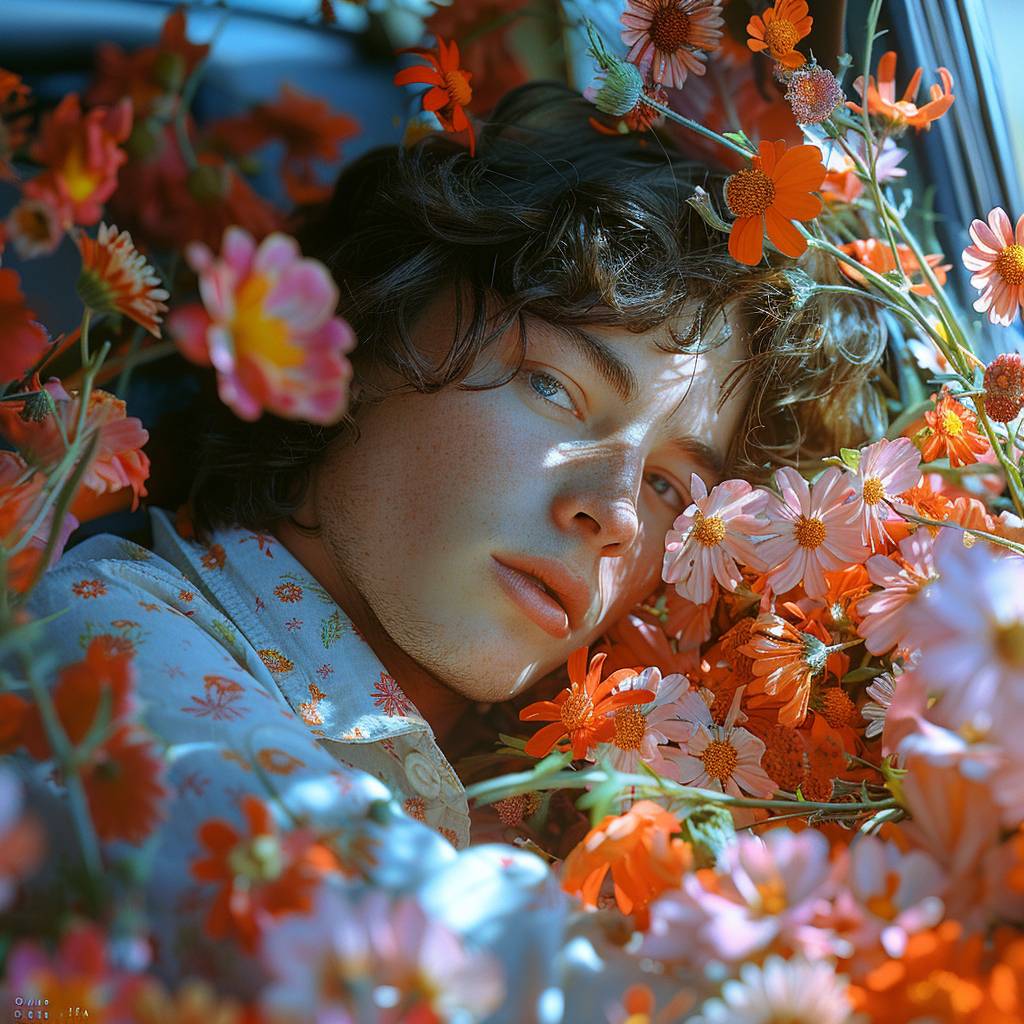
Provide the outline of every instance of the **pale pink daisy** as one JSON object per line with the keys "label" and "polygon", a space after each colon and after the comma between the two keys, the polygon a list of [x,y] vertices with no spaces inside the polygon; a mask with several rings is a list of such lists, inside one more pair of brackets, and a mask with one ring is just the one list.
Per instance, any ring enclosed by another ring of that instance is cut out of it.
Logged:
{"label": "pale pink daisy", "polygon": [[888,556],[873,555],[864,563],[871,582],[882,589],[863,598],[857,603],[857,613],[863,617],[857,628],[858,634],[865,638],[865,647],[874,655],[884,654],[894,647],[903,645],[908,627],[907,610],[919,592],[937,578],[933,555],[934,542],[927,530],[919,530],[900,542],[898,560]]}
{"label": "pale pink daisy", "polygon": [[200,242],[186,248],[186,258],[199,277],[201,302],[173,311],[166,325],[186,358],[201,365],[214,365],[220,398],[243,420],[257,420],[265,410],[279,416],[322,424],[335,423],[346,410],[351,367],[345,355],[356,341],[349,324],[335,315],[339,291],[326,267],[316,260],[302,258],[295,239],[275,232],[258,244],[243,228],[235,226],[226,229],[219,258]]}
{"label": "pale pink daisy", "polygon": [[849,500],[854,492],[847,472],[831,466],[811,486],[794,468],[784,467],[776,471],[774,478],[782,497],[771,495],[765,510],[769,522],[763,532],[774,535],[757,546],[757,554],[766,565],[774,568],[768,581],[776,593],[785,593],[801,582],[808,597],[821,599],[828,592],[824,571],[838,571],[863,562],[868,552],[861,542],[860,513],[857,503]]}
{"label": "pale pink daisy", "polygon": [[767,502],[768,493],[741,480],[730,480],[717,485],[709,493],[702,479],[696,474],[691,475],[691,494],[694,500],[674,522],[666,537],[662,576],[665,582],[675,584],[677,594],[701,605],[712,598],[714,579],[727,590],[734,591],[742,579],[742,572],[736,562],[760,568],[760,562],[749,537],[764,533],[764,520],[758,515]]}
{"label": "pale pink daisy", "polygon": [[669,88],[681,88],[689,73],[699,76],[705,75],[707,52],[717,49],[722,36],[721,0],[628,0],[621,18],[622,26],[621,40],[628,46],[627,60],[649,71],[651,81]]}
{"label": "pale pink daisy", "polygon": [[662,677],[658,667],[650,667],[615,686],[612,694],[630,690],[649,690],[655,694],[655,699],[647,704],[623,707],[614,712],[615,734],[611,742],[597,744],[594,749],[595,758],[609,762],[614,769],[626,773],[635,773],[641,761],[660,775],[677,778],[676,764],[664,757],[669,742],[685,743],[694,733],[696,725],[679,717],[679,701],[689,690],[689,681],[682,673]]}
{"label": "pale pink daisy", "polygon": [[908,606],[906,642],[921,651],[916,670],[927,681],[930,693],[940,698],[936,713],[949,728],[987,730],[995,717],[1024,707],[1024,559],[1016,555],[997,557],[984,544],[966,548],[954,534],[936,542],[934,558],[939,579],[928,587]]}
{"label": "pale pink daisy", "polygon": [[[745,687],[739,687],[722,726],[714,723],[708,703],[702,694],[711,692],[692,690],[684,695],[677,705],[676,712],[679,718],[693,724],[695,730],[686,745],[678,750],[666,748],[663,755],[677,764],[679,780],[685,785],[714,789],[736,796],[746,793],[755,797],[770,797],[777,788],[761,766],[766,744],[746,729],[735,725],[740,713],[740,703]],[[739,819],[747,820],[751,815],[738,810]]]}
{"label": "pale pink daisy", "polygon": [[834,913],[843,923],[843,935],[851,944],[863,968],[872,965],[876,958],[872,956],[878,947],[891,957],[902,957],[909,936],[936,924],[942,919],[944,906],[939,894],[945,889],[945,873],[930,855],[921,850],[902,851],[895,843],[870,835],[864,835],[854,840],[848,850],[842,848],[839,854],[843,883],[834,901]]}
{"label": "pale pink daisy", "polygon": [[896,517],[888,503],[897,501],[899,494],[918,485],[921,479],[921,453],[909,438],[901,437],[894,440],[883,439],[861,450],[859,465],[852,477],[855,494],[854,502],[860,507],[861,529],[861,540],[874,551],[891,541],[885,522]]}
{"label": "pale pink daisy", "polygon": [[772,954],[760,965],[750,963],[742,965],[739,978],[725,981],[720,996],[704,1003],[691,1024],[793,1024],[846,1024],[854,1019],[851,1005],[847,996],[848,979],[836,973],[836,968],[828,961],[811,961],[798,956],[787,960]]}
{"label": "pale pink daisy", "polygon": [[713,870],[685,875],[679,889],[669,891],[651,905],[651,922],[639,954],[661,960],[673,961],[737,963],[781,945],[809,955],[825,955],[833,951],[834,935],[817,924],[829,910],[829,895],[834,887],[834,872],[830,860],[828,839],[812,828],[795,833],[783,827],[769,830],[761,837],[742,831],[724,848]]}
{"label": "pale pink daisy", "polygon": [[357,901],[323,885],[319,892],[312,914],[280,917],[267,931],[260,952],[276,983],[263,990],[261,1006],[273,1020],[306,1021],[320,1023],[373,1021],[377,1024],[404,1024],[411,1021],[481,1021],[500,1005],[504,987],[499,965],[489,954],[467,950],[458,935],[441,922],[429,917],[414,898],[405,896],[394,899],[382,890],[371,891]]}
{"label": "pale pink daisy", "polygon": [[864,731],[865,738],[873,739],[881,735],[884,729],[886,716],[893,699],[896,683],[894,675],[889,673],[883,673],[874,679],[866,689],[866,693],[871,699],[864,704],[861,709],[861,715],[869,723]]}
{"label": "pale pink daisy", "polygon": [[973,305],[975,311],[986,312],[991,323],[1009,326],[1024,305],[1024,213],[1018,218],[1015,228],[1006,212],[999,206],[988,212],[987,223],[977,218],[972,221],[969,231],[974,244],[963,250],[962,259],[966,268],[972,272],[971,284],[982,292]]}

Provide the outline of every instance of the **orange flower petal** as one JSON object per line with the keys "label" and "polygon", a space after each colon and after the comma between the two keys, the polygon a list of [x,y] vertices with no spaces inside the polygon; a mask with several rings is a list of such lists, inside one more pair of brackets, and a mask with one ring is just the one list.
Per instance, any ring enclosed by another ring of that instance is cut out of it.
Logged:
{"label": "orange flower petal", "polygon": [[729,238],[729,253],[736,261],[746,265],[754,266],[760,262],[763,254],[763,222],[761,217],[740,218],[733,222]]}
{"label": "orange flower petal", "polygon": [[770,207],[765,213],[765,220],[768,237],[775,246],[786,255],[795,258],[803,254],[807,248],[807,241],[792,222],[777,212],[774,207]]}

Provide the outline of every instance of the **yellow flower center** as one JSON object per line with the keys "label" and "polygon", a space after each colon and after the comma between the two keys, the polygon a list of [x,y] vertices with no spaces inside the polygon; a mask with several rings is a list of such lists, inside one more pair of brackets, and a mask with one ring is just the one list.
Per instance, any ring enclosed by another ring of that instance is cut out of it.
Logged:
{"label": "yellow flower center", "polygon": [[964,431],[963,422],[959,415],[950,409],[943,412],[941,423],[941,430],[943,434],[952,437],[958,437],[962,435]]}
{"label": "yellow flower center", "polygon": [[869,477],[864,481],[863,490],[863,499],[866,504],[873,505],[880,503],[885,498],[885,491],[884,486],[880,478],[876,477]]}
{"label": "yellow flower center", "polygon": [[30,241],[39,242],[45,241],[49,238],[51,221],[40,207],[27,204],[19,204],[11,214],[17,233]]}
{"label": "yellow flower center", "polygon": [[289,326],[285,320],[267,313],[264,307],[264,303],[273,286],[273,282],[266,276],[257,274],[248,277],[235,294],[236,308],[231,328],[236,351],[248,357],[263,360],[280,368],[300,366],[304,359],[302,349],[291,342]]}
{"label": "yellow flower center", "polygon": [[652,19],[649,34],[658,50],[665,53],[674,53],[689,42],[690,30],[690,17],[679,9],[674,2],[669,2],[660,7]]}
{"label": "yellow flower center", "polygon": [[726,201],[731,211],[738,217],[746,217],[761,216],[772,204],[775,197],[775,185],[771,178],[760,169],[751,168],[739,171],[729,177],[726,183]]}
{"label": "yellow flower center", "polygon": [[561,720],[567,731],[572,732],[584,725],[593,715],[593,704],[590,696],[585,689],[573,683],[570,694],[561,707]]}
{"label": "yellow flower center", "polygon": [[614,716],[615,732],[614,745],[625,751],[638,750],[646,732],[646,717],[635,705],[616,710]]}
{"label": "yellow flower center", "polygon": [[834,728],[841,728],[848,725],[857,708],[845,691],[839,687],[830,687],[822,693],[820,703],[820,710],[827,723]]}
{"label": "yellow flower center", "polygon": [[726,534],[726,528],[723,519],[717,515],[708,517],[698,512],[696,516],[692,530],[692,536],[698,543],[706,547],[713,547],[721,543]]}
{"label": "yellow flower center", "polygon": [[771,56],[777,59],[792,51],[793,47],[799,39],[800,35],[794,24],[789,20],[776,17],[765,25],[765,41],[768,45]]}
{"label": "yellow flower center", "polygon": [[443,73],[446,89],[454,104],[465,107],[472,99],[472,90],[465,73],[461,70],[454,70]]}
{"label": "yellow flower center", "polygon": [[787,897],[785,883],[781,878],[775,877],[756,885],[760,901],[760,908],[762,913],[768,916],[775,916],[787,908]]}
{"label": "yellow flower center", "polygon": [[1024,667],[1024,622],[1016,620],[1011,623],[1000,625],[995,628],[993,639],[993,645],[1001,661],[1008,666],[1019,669]]}
{"label": "yellow flower center", "polygon": [[281,848],[275,835],[259,835],[249,841],[238,844],[229,854],[228,863],[235,876],[254,881],[268,881],[277,878],[285,867]]}
{"label": "yellow flower center", "polygon": [[710,778],[724,781],[730,777],[738,762],[738,753],[733,745],[727,741],[713,740],[704,750],[701,757],[705,770]]}
{"label": "yellow flower center", "polygon": [[967,983],[960,973],[948,970],[934,970],[925,979],[906,986],[905,993],[912,1006],[926,1009],[931,1019],[953,1019],[965,1017],[980,1007],[983,997],[978,986]]}
{"label": "yellow flower center", "polygon": [[84,163],[81,145],[75,145],[70,151],[61,170],[61,176],[69,195],[74,202],[82,202],[93,194],[102,181],[102,174],[87,168]]}
{"label": "yellow flower center", "polygon": [[794,526],[794,534],[799,545],[804,548],[813,550],[819,547],[824,541],[826,537],[826,529],[822,519],[801,515]]}
{"label": "yellow flower center", "polygon": [[1024,245],[1014,243],[1004,248],[997,257],[995,263],[996,270],[1007,283],[1015,286],[1024,285]]}

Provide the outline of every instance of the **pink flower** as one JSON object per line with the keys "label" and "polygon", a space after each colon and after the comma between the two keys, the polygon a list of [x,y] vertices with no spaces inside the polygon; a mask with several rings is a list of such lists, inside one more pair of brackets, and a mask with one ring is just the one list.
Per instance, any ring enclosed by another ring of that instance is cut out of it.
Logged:
{"label": "pink flower", "polygon": [[717,49],[722,36],[721,0],[628,0],[621,18],[623,29],[621,35],[623,43],[630,47],[626,59],[649,71],[651,81],[669,88],[680,88],[690,73],[699,76],[705,75],[707,52]]}
{"label": "pink flower", "polygon": [[919,484],[921,477],[920,466],[921,454],[909,438],[901,437],[894,440],[883,439],[861,450],[858,468],[853,475],[855,502],[860,508],[862,529],[861,538],[873,551],[891,540],[884,523],[894,515],[886,502],[895,500],[899,494]]}
{"label": "pink flower", "polygon": [[827,895],[832,884],[828,839],[812,828],[795,833],[783,827],[770,830],[762,837],[741,833],[724,850],[713,870],[684,876],[682,887],[663,896],[651,906],[651,922],[640,953],[660,960],[735,963],[755,956],[779,943],[814,956],[830,952],[831,936],[811,922],[828,909]]}
{"label": "pink flower", "polygon": [[927,682],[930,694],[940,696],[936,712],[950,728],[987,731],[995,717],[1024,709],[1024,561],[1019,555],[997,556],[981,543],[966,549],[956,535],[941,538],[935,548],[935,566],[940,578],[928,587],[907,608],[907,643],[921,650],[916,670]]}
{"label": "pink flower", "polygon": [[296,241],[287,235],[272,233],[257,246],[253,237],[235,225],[226,229],[219,259],[203,243],[194,243],[186,248],[186,257],[198,276],[203,305],[193,304],[173,312],[167,323],[184,355],[193,362],[216,367],[220,398],[243,420],[257,420],[264,410],[283,417],[321,424],[334,423],[346,410],[351,366],[344,356],[356,343],[348,323],[334,315],[339,292],[327,269],[318,261],[302,258]]}
{"label": "pink flower", "polygon": [[18,881],[32,873],[38,866],[42,856],[44,843],[42,830],[36,820],[24,813],[22,786],[15,773],[0,768],[0,910],[5,909],[12,901]]}
{"label": "pink flower", "polygon": [[612,714],[615,724],[615,733],[611,742],[596,744],[595,758],[608,761],[616,770],[628,773],[636,772],[641,761],[660,775],[677,778],[677,766],[665,757],[668,742],[685,743],[695,733],[695,724],[680,718],[679,699],[689,690],[689,681],[684,675],[676,674],[662,678],[659,668],[652,667],[619,683],[612,692],[616,693],[631,690],[649,690],[655,694],[655,699],[647,704],[620,708]]}
{"label": "pink flower", "polygon": [[969,232],[975,244],[963,250],[962,259],[966,268],[972,272],[971,284],[982,292],[973,305],[976,311],[987,312],[991,323],[1009,326],[1024,304],[1024,213],[1019,217],[1014,228],[1006,212],[1000,206],[989,211],[987,224],[979,219],[972,220]]}
{"label": "pink flower", "polygon": [[939,923],[943,914],[943,904],[938,894],[945,888],[945,874],[931,856],[920,850],[904,852],[895,844],[870,835],[857,837],[848,849],[840,852],[843,869],[843,885],[836,897],[834,911],[843,924],[843,935],[856,949],[858,961],[866,960],[865,967],[881,958],[879,946],[891,957],[898,958],[902,955],[909,935]]}
{"label": "pink flower", "polygon": [[883,733],[886,717],[894,696],[896,681],[893,674],[883,673],[874,679],[864,692],[871,699],[862,706],[861,711],[862,717],[869,723],[863,732],[866,739],[873,739]]}
{"label": "pink flower", "polygon": [[[482,1020],[500,1005],[504,987],[498,964],[487,954],[467,951],[458,936],[441,923],[430,918],[411,896],[393,900],[383,890],[373,890],[358,902],[324,886],[321,890],[312,915],[289,915],[278,920],[267,930],[262,951],[265,964],[278,981],[262,993],[262,1007],[272,1016],[278,1012],[287,1019],[330,1024],[373,1020],[379,1024],[410,1024],[414,1021]],[[386,1006],[378,1001],[384,988],[390,995]]]}
{"label": "pink flower", "polygon": [[865,638],[865,645],[872,654],[880,655],[899,645],[903,645],[907,630],[906,611],[920,590],[937,578],[933,560],[933,540],[926,530],[919,530],[899,543],[899,561],[884,555],[872,555],[865,564],[871,582],[882,589],[863,598],[857,603],[857,613],[863,617],[857,628],[858,634]]}
{"label": "pink flower", "polygon": [[[707,703],[700,692],[693,690],[683,696],[675,712],[679,718],[695,725],[693,736],[678,750],[666,749],[664,756],[678,764],[678,779],[685,785],[714,789],[736,796],[742,796],[744,792],[756,797],[770,797],[777,788],[760,765],[766,746],[758,737],[736,724],[740,711],[740,701],[745,688],[741,686],[737,690],[723,726],[719,726],[713,720]],[[733,813],[741,824],[753,819],[747,812],[738,810]]]}
{"label": "pink flower", "polygon": [[763,532],[776,535],[758,545],[757,554],[766,565],[774,568],[768,581],[776,593],[785,593],[802,581],[807,597],[820,598],[828,593],[824,572],[842,570],[864,561],[867,551],[861,543],[858,505],[848,500],[854,492],[847,473],[830,466],[811,487],[797,471],[789,467],[783,467],[775,472],[775,481],[782,498],[771,495],[765,511],[769,522]]}
{"label": "pink flower", "polygon": [[701,605],[711,599],[713,578],[728,591],[734,591],[743,577],[737,561],[759,568],[760,562],[748,537],[764,532],[764,521],[758,516],[768,499],[767,491],[753,489],[745,480],[730,480],[716,486],[709,494],[703,481],[696,473],[691,476],[691,491],[694,501],[675,521],[667,534],[662,576],[665,582],[674,584],[679,595]]}

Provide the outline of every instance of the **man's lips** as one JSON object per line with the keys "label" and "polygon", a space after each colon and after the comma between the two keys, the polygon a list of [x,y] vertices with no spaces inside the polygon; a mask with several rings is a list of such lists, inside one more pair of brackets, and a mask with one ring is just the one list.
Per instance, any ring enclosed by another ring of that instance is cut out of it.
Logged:
{"label": "man's lips", "polygon": [[581,624],[590,602],[590,592],[585,582],[569,570],[563,563],[549,559],[501,554],[492,556],[497,577],[506,592],[536,624],[552,635],[563,639]]}

